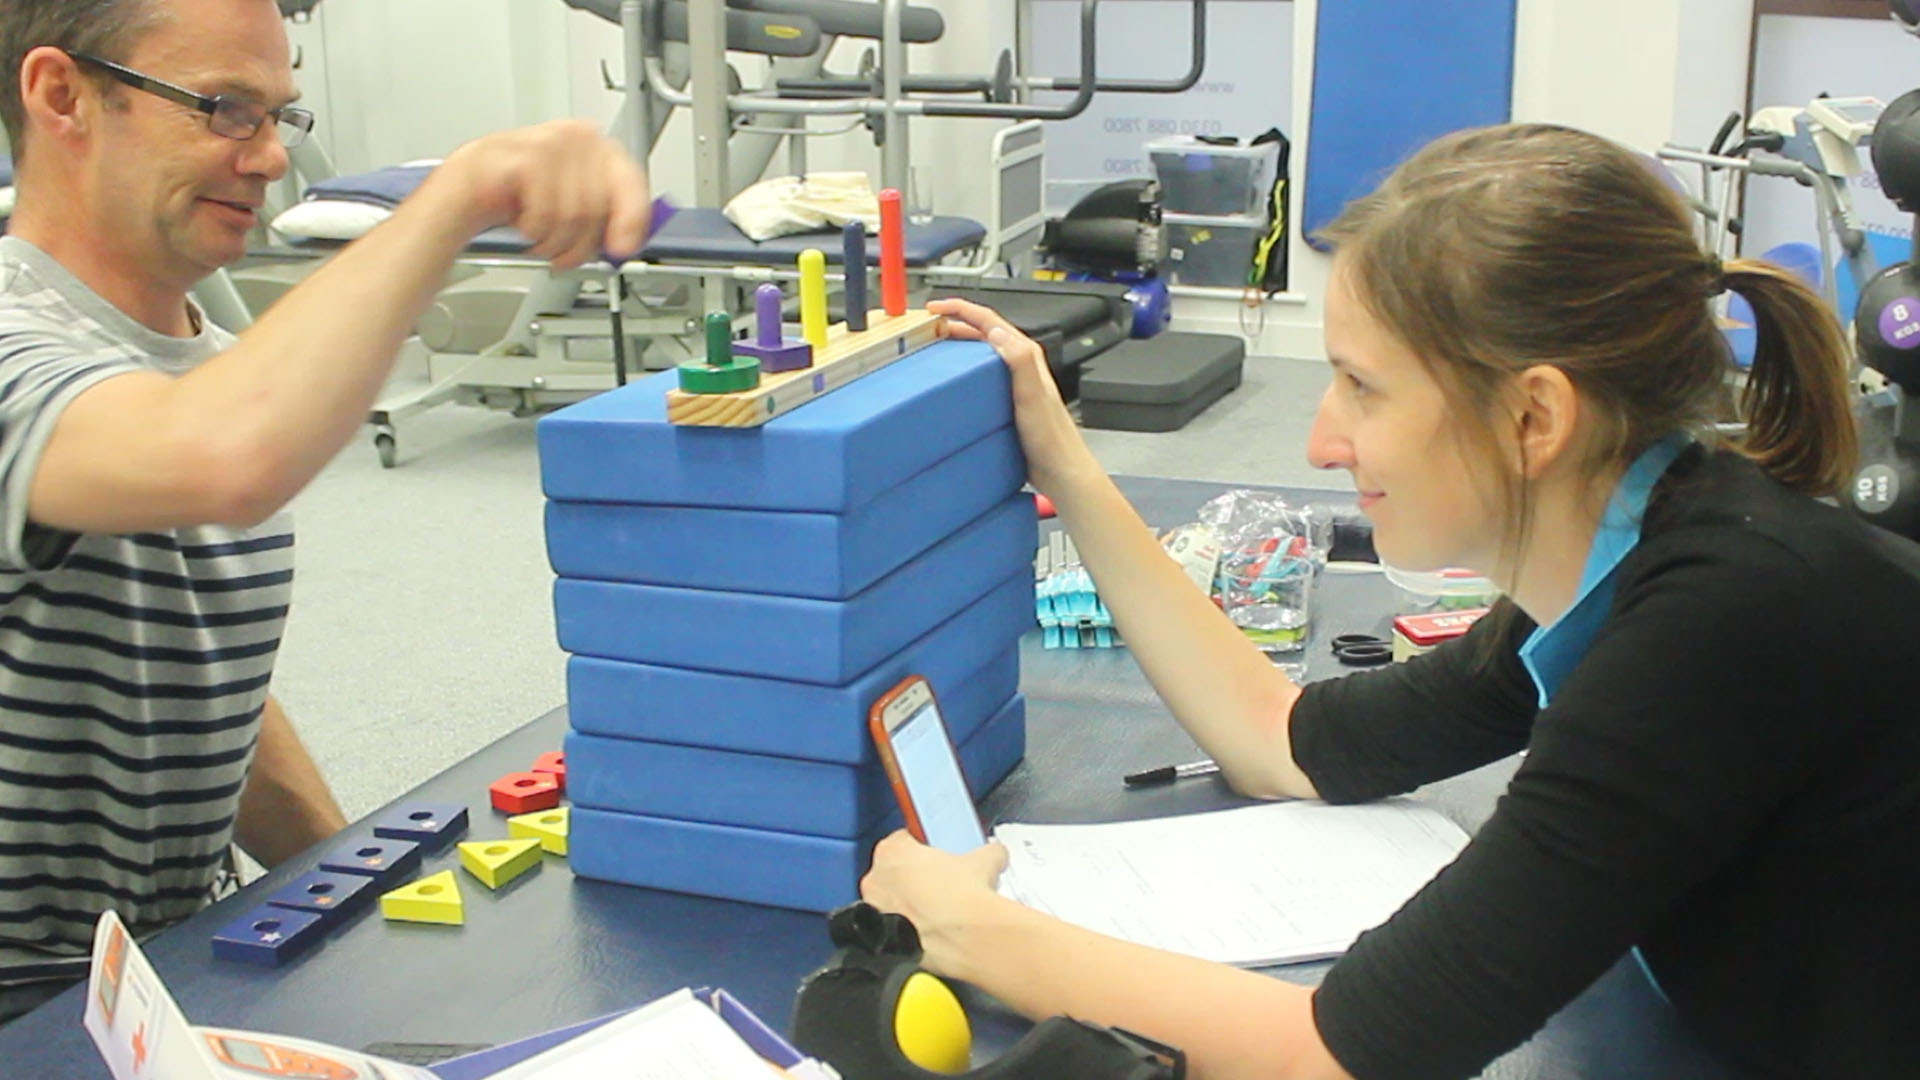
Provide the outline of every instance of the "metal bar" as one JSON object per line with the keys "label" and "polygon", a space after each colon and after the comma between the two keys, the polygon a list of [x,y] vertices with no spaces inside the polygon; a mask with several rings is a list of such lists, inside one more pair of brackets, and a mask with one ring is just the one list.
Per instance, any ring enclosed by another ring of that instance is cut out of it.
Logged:
{"label": "metal bar", "polygon": [[[1175,93],[1182,92],[1196,85],[1204,69],[1206,60],[1206,0],[1192,0],[1192,10],[1189,66],[1185,75],[1173,80],[1095,80],[1094,90],[1099,92],[1152,93]],[[1030,78],[1022,81],[1027,88],[1077,92],[1082,80],[1053,78]]]}
{"label": "metal bar", "polygon": [[654,127],[651,102],[646,89],[644,76],[645,56],[645,41],[644,0],[622,0],[620,10],[625,62],[624,79],[625,107],[623,137],[630,154],[643,163],[648,160],[653,143]]}
{"label": "metal bar", "polygon": [[1053,120],[1069,119],[1082,113],[1092,101],[1096,86],[1097,46],[1097,0],[1081,0],[1081,72],[1074,98],[1060,106],[1050,107],[1016,104],[961,104],[939,101],[919,103],[921,112],[928,116],[958,116]]}
{"label": "metal bar", "polygon": [[909,156],[907,118],[897,107],[905,98],[902,86],[907,60],[906,43],[901,31],[906,0],[884,0],[882,15],[882,37],[880,61],[882,66],[882,98],[886,105],[883,127],[881,186],[904,192],[909,188]]}
{"label": "metal bar", "polygon": [[1033,16],[1030,0],[1016,0],[1015,18],[1014,79],[1012,84],[1017,102],[1026,103],[1031,102],[1031,90],[1025,83],[1025,78],[1032,68]]}
{"label": "metal bar", "polygon": [[696,205],[720,209],[726,203],[728,174],[727,147],[731,119],[728,98],[728,78],[725,57],[725,9],[723,0],[694,0],[689,6],[689,41],[692,69],[689,91],[694,124]]}
{"label": "metal bar", "polygon": [[[730,127],[729,152],[729,198],[757,181],[765,174],[783,140],[787,141],[789,161],[797,153],[803,165],[806,154],[804,145],[806,117],[790,115],[759,116],[753,110],[740,108],[740,95],[735,95],[732,103],[736,118],[748,123],[736,123]],[[823,34],[819,49],[807,57],[774,59],[769,63],[769,80],[818,76],[836,39]]]}
{"label": "metal bar", "polygon": [[[726,61],[726,9],[723,0],[694,0],[689,5],[689,43],[692,67],[690,84],[695,143],[695,196],[698,207],[723,208],[729,196],[728,142],[732,115],[728,97],[729,82]],[[729,311],[727,281],[718,277],[709,277],[703,280],[704,308],[708,311]]]}

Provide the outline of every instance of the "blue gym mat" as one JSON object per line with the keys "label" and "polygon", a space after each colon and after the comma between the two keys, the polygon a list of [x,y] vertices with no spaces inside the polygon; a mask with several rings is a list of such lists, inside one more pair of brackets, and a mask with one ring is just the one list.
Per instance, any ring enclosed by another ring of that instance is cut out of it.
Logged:
{"label": "blue gym mat", "polygon": [[[859,879],[869,865],[873,843],[897,826],[897,813],[889,815],[878,828],[855,840],[710,824],[576,807],[571,814],[568,858],[572,871],[579,877],[825,913],[857,898]],[[1017,695],[958,751],[976,803],[1017,766],[1025,751],[1025,700]]]}
{"label": "blue gym mat", "polygon": [[1452,0],[1443,4],[1409,4],[1399,0],[1342,0],[1318,5],[1309,132],[1305,147],[1303,227],[1309,242],[1353,199],[1371,191],[1394,167],[1436,136],[1460,129],[1506,122],[1511,114],[1516,0]]}
{"label": "blue gym mat", "polygon": [[876,761],[866,726],[867,710],[879,696],[910,674],[925,676],[942,702],[957,700],[972,673],[985,667],[1034,624],[1032,572],[1024,566],[955,616],[847,685],[829,686],[575,656],[567,661],[568,716],[573,730],[604,736],[680,743],[854,765]]}
{"label": "blue gym mat", "polygon": [[1033,498],[1017,492],[940,543],[845,602],[561,578],[555,583],[554,598],[559,645],[567,652],[645,663],[788,679],[839,686],[853,680],[955,614],[1033,560],[1038,538]]}
{"label": "blue gym mat", "polygon": [[847,599],[980,515],[1023,485],[1026,466],[1013,428],[1001,428],[843,514],[549,501],[546,511],[547,548],[552,567],[559,576],[830,599]]}
{"label": "blue gym mat", "polygon": [[[857,766],[672,743],[613,738],[569,732],[565,740],[568,797],[575,806],[703,822],[852,839],[868,832],[895,803],[884,769],[877,761]],[[1019,683],[1019,654],[1015,644],[993,662],[950,688],[950,694],[938,699],[952,739],[963,743],[1015,694]]]}
{"label": "blue gym mat", "polygon": [[940,341],[754,429],[708,428],[667,424],[664,393],[678,384],[676,372],[662,372],[553,413],[536,424],[544,492],[555,500],[771,510],[838,512],[861,504],[1013,421],[1005,363],[983,342]]}

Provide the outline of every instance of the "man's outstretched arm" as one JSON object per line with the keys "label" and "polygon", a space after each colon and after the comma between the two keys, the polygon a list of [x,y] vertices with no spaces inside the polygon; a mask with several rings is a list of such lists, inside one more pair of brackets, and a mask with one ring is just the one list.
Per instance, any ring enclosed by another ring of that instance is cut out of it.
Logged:
{"label": "man's outstretched arm", "polygon": [[263,706],[260,732],[252,766],[242,792],[235,840],[253,857],[269,868],[343,829],[347,821],[328,786],[281,706],[270,695]]}

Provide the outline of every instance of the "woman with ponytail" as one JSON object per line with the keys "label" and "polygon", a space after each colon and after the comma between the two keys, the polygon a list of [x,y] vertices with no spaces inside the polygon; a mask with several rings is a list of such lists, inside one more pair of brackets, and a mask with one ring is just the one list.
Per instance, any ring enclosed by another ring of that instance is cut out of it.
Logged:
{"label": "woman with ponytail", "polygon": [[[1697,249],[1685,207],[1639,157],[1595,136],[1552,126],[1512,125],[1453,134],[1424,149],[1326,230],[1336,252],[1324,313],[1332,378],[1306,446],[1314,464],[1350,472],[1383,560],[1405,568],[1472,567],[1501,584],[1506,598],[1465,637],[1407,663],[1301,687],[1288,682],[1168,561],[1081,440],[1036,348],[987,308],[936,301],[957,334],[991,341],[1010,365],[1017,422],[1035,485],[1052,498],[1137,659],[1176,717],[1245,794],[1352,802],[1386,797],[1527,750],[1496,810],[1455,862],[1309,988],[1093,935],[996,896],[991,886],[1006,857],[996,845],[955,857],[896,834],[879,845],[864,895],[914,919],[931,967],[976,984],[1032,1016],[1063,1013],[1132,1029],[1186,1049],[1195,1077],[1466,1078],[1521,1041],[1630,952],[1688,1027],[1729,1060],[1762,1077],[1912,1077],[1920,1063],[1920,699],[1905,676],[1920,656],[1920,549],[1821,502],[1850,476],[1857,443],[1847,404],[1847,340],[1816,295],[1760,261],[1721,262]],[[1740,398],[1741,434],[1716,433],[1731,366],[1708,301],[1730,288],[1753,305],[1759,346]]]}

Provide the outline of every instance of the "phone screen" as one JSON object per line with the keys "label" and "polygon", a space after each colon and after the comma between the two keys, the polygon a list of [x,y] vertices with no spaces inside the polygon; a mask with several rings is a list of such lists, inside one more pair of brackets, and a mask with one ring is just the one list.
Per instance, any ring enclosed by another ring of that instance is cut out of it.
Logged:
{"label": "phone screen", "polygon": [[969,852],[985,843],[980,821],[936,704],[930,699],[905,720],[892,728],[889,743],[929,846],[952,852]]}

